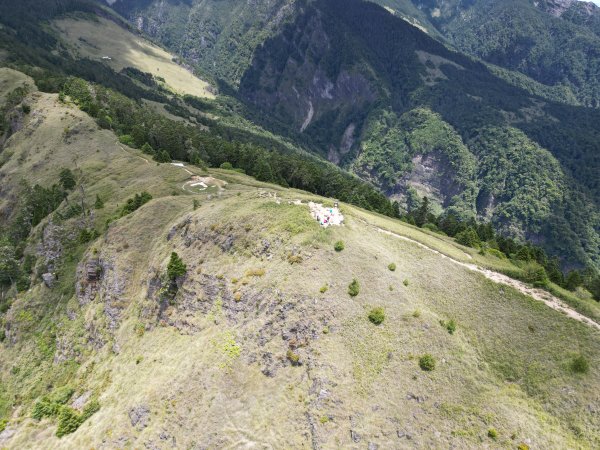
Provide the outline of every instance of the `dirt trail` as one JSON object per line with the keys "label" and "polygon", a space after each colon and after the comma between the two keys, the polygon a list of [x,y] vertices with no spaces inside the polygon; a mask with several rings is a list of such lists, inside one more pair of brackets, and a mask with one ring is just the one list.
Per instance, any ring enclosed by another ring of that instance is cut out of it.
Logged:
{"label": "dirt trail", "polygon": [[586,324],[600,331],[600,324],[567,306],[563,301],[548,292],[541,289],[532,288],[525,283],[500,273],[479,267],[477,265],[463,262],[450,257],[415,240],[381,228],[376,227],[377,231],[384,234],[413,243],[427,250],[436,254],[472,271],[480,273],[489,279],[497,283],[507,285],[512,287],[524,294],[544,303],[551,308],[565,314],[569,317]]}

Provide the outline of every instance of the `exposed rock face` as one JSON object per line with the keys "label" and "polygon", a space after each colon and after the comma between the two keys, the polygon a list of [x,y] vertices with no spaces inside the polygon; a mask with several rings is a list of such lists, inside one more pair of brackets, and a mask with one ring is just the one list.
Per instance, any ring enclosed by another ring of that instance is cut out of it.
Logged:
{"label": "exposed rock face", "polygon": [[323,119],[329,120],[331,115],[337,115],[336,130],[330,130],[331,141],[335,143],[330,147],[328,159],[338,164],[354,145],[356,132],[361,125],[351,120],[357,111],[367,110],[377,97],[376,89],[366,75],[349,67],[336,70],[329,69],[322,61],[333,58],[332,53],[336,51],[330,40],[326,26],[318,14],[308,14],[276,38],[273,45],[289,56],[280,60],[274,59],[271,51],[257,51],[252,67],[245,74],[240,85],[240,91],[247,100],[266,110],[274,111],[281,120],[289,121],[298,132],[311,134],[314,128],[320,127]]}
{"label": "exposed rock face", "polygon": [[132,408],[129,412],[129,416],[131,425],[139,430],[141,430],[147,427],[150,419],[150,412],[149,408],[145,405],[139,405]]}
{"label": "exposed rock face", "polygon": [[51,273],[44,273],[42,276],[45,285],[50,289],[54,287],[56,281],[56,277],[55,274]]}

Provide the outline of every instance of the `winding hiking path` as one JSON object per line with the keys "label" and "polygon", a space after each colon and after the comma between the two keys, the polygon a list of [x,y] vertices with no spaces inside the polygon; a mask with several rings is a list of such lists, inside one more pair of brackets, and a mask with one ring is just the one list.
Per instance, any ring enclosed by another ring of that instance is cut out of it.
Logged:
{"label": "winding hiking path", "polygon": [[402,235],[377,227],[375,227],[378,232],[413,243],[420,247],[425,249],[451,261],[456,264],[483,275],[487,278],[499,284],[503,284],[514,288],[524,294],[544,303],[551,308],[565,314],[569,317],[588,325],[600,331],[600,324],[586,316],[574,310],[557,297],[544,290],[530,287],[525,283],[500,273],[487,269],[482,268],[474,264],[463,262],[450,257],[420,242]]}

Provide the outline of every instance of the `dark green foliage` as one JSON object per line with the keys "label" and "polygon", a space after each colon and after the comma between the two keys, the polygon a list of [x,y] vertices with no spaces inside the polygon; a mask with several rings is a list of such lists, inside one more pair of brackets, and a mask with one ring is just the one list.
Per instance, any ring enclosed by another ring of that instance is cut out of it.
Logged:
{"label": "dark green foliage", "polygon": [[94,206],[95,209],[103,209],[104,207],[104,202],[101,197],[97,194],[95,199]]}
{"label": "dark green foliage", "polygon": [[476,231],[471,227],[470,227],[465,230],[460,232],[455,236],[457,243],[470,247],[476,247],[479,245],[480,241]]}
{"label": "dark green foliage", "polygon": [[37,420],[54,417],[58,417],[58,425],[56,433],[57,437],[62,437],[75,431],[83,422],[100,409],[100,406],[97,400],[90,400],[86,405],[81,413],[66,405],[74,394],[74,389],[67,387],[62,387],[47,395],[35,403],[32,412],[32,417]]}
{"label": "dark green foliage", "polygon": [[63,188],[67,191],[72,190],[76,186],[76,182],[75,177],[71,170],[67,168],[63,168],[60,172],[59,177],[60,183]]}
{"label": "dark green foliage", "polygon": [[433,356],[429,354],[424,354],[426,355],[421,356],[419,360],[419,366],[422,370],[427,371],[431,371],[435,370],[436,362]]}
{"label": "dark green foliage", "polygon": [[334,245],[334,249],[336,252],[340,252],[344,250],[345,249],[345,245],[343,241],[339,240],[341,241],[337,241]]}
{"label": "dark green foliage", "polygon": [[171,157],[167,151],[165,150],[159,150],[154,157],[154,160],[159,163],[169,163],[172,161]]}
{"label": "dark green foliage", "polygon": [[142,152],[149,155],[153,155],[155,154],[155,150],[152,147],[148,142],[146,142],[142,145],[141,150]]}
{"label": "dark green foliage", "polygon": [[395,263],[391,263],[388,265],[388,269],[393,272],[394,271],[396,270],[396,265]]}
{"label": "dark green foliage", "polygon": [[16,250],[12,244],[7,240],[0,240],[0,288],[9,286],[18,280],[20,275],[19,264],[16,255]]}
{"label": "dark green foliage", "polygon": [[357,279],[353,279],[353,281],[349,284],[348,289],[348,294],[352,297],[357,297],[360,291],[360,285]]}
{"label": "dark green foliage", "polygon": [[152,199],[152,195],[145,191],[140,194],[136,194],[133,198],[128,199],[126,203],[123,207],[121,212],[121,216],[124,216],[133,212]]}
{"label": "dark green foliage", "polygon": [[120,136],[119,137],[119,142],[123,144],[131,147],[135,147],[135,142],[132,136],[127,134],[125,134]]}
{"label": "dark green foliage", "polygon": [[223,162],[220,166],[221,169],[229,170],[233,170],[233,167],[231,163],[229,162]]}
{"label": "dark green foliage", "polygon": [[536,262],[532,261],[527,263],[523,268],[523,281],[534,284],[539,283],[543,284],[547,282],[548,278],[545,270],[543,266]]}
{"label": "dark green foliage", "polygon": [[572,291],[575,291],[577,287],[581,286],[583,284],[583,280],[580,273],[577,271],[572,271],[568,273],[568,274],[565,281],[565,288]]}
{"label": "dark green foliage", "polygon": [[490,428],[487,433],[488,437],[494,440],[496,440],[498,436],[498,432],[493,428]]}
{"label": "dark green foliage", "polygon": [[174,280],[185,275],[187,271],[187,267],[177,253],[173,252],[171,255],[170,260],[167,267],[167,275],[170,280]]}
{"label": "dark green foliage", "polygon": [[380,307],[377,307],[372,309],[369,313],[368,318],[372,323],[376,325],[380,325],[385,319],[385,313],[384,309]]}
{"label": "dark green foliage", "polygon": [[440,321],[441,326],[445,328],[448,332],[451,335],[455,333],[457,327],[456,323],[454,319],[452,319],[446,322],[444,321]]}
{"label": "dark green foliage", "polygon": [[570,366],[572,372],[579,374],[585,374],[589,372],[590,366],[588,359],[583,355],[579,355],[573,359]]}
{"label": "dark green foliage", "polygon": [[74,409],[65,406],[61,408],[58,417],[58,425],[56,433],[56,436],[60,438],[77,430],[81,423],[80,417],[78,413]]}
{"label": "dark green foliage", "polygon": [[40,400],[35,403],[32,412],[32,417],[37,420],[47,417],[54,417],[58,415],[61,409],[71,398],[74,392],[72,388],[66,386],[57,389],[53,392],[45,396]]}

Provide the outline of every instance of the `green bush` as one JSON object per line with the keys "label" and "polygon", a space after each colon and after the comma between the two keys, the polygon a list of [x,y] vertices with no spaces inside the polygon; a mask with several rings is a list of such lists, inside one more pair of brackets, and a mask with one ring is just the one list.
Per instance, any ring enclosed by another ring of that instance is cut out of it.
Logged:
{"label": "green bush", "polygon": [[169,163],[172,161],[171,157],[167,151],[165,150],[161,150],[154,155],[154,160],[159,163]]}
{"label": "green bush", "polygon": [[130,135],[124,134],[126,135],[123,135],[119,136],[119,142],[130,147],[135,147],[135,143],[134,138]]}
{"label": "green bush", "polygon": [[149,155],[153,155],[156,153],[153,147],[147,142],[142,145],[141,150],[144,153]]}
{"label": "green bush", "polygon": [[66,191],[70,191],[76,186],[76,182],[75,177],[71,170],[67,168],[63,168],[60,172],[59,176],[59,180],[61,185]]}
{"label": "green bush", "polygon": [[0,420],[0,433],[2,433],[5,429],[8,424],[8,420],[4,419],[2,420]]}
{"label": "green bush", "polygon": [[292,349],[289,349],[286,354],[286,358],[290,361],[291,364],[295,366],[300,365],[300,355],[299,355],[291,350]]}
{"label": "green bush", "polygon": [[228,170],[232,170],[234,169],[232,164],[229,162],[225,162],[220,165],[221,170],[222,169]]}
{"label": "green bush", "polygon": [[385,314],[384,309],[380,307],[376,307],[371,310],[368,316],[369,320],[374,324],[376,325],[380,325],[385,319]]}
{"label": "green bush", "polygon": [[56,437],[64,437],[62,436],[75,432],[82,422],[81,417],[74,409],[64,406],[66,407],[62,407],[58,416],[58,425],[56,433]]}
{"label": "green bush", "polygon": [[501,251],[497,249],[493,248],[488,248],[487,251],[488,254],[496,257],[500,259],[507,259],[506,255]]}
{"label": "green bush", "polygon": [[487,433],[488,437],[494,440],[496,440],[498,436],[498,432],[493,428],[490,428]]}
{"label": "green bush", "polygon": [[167,267],[167,274],[170,280],[174,280],[184,275],[187,271],[187,266],[183,262],[176,252],[172,252],[170,260]]}
{"label": "green bush", "polygon": [[341,241],[337,241],[334,245],[334,248],[336,252],[340,252],[344,250],[345,249],[345,245],[343,241],[339,240]]}
{"label": "green bush", "polygon": [[360,290],[360,285],[357,279],[353,279],[353,281],[349,284],[348,289],[348,293],[351,297],[355,297],[359,294]]}
{"label": "green bush", "polygon": [[419,365],[422,370],[427,371],[433,371],[435,368],[436,362],[432,355],[428,354],[424,354],[419,360]]}
{"label": "green bush", "polygon": [[580,374],[585,374],[589,372],[589,363],[587,359],[584,355],[579,355],[573,359],[570,366],[572,371],[572,372]]}
{"label": "green bush", "polygon": [[393,272],[394,271],[396,270],[396,265],[395,263],[391,263],[388,265],[388,269]]}
{"label": "green bush", "polygon": [[145,191],[140,194],[136,194],[133,198],[129,198],[126,203],[123,207],[121,212],[121,216],[124,216],[133,212],[138,209],[153,198],[152,195]]}
{"label": "green bush", "polygon": [[470,247],[474,247],[479,246],[480,240],[474,228],[470,227],[465,230],[459,233],[455,236],[456,242],[462,245]]}
{"label": "green bush", "polygon": [[409,286],[409,281],[410,280],[406,279],[403,281],[403,285],[407,287]]}
{"label": "green bush", "polygon": [[96,198],[94,204],[94,208],[97,209],[103,209],[104,207],[104,202],[98,194],[97,193]]}
{"label": "green bush", "polygon": [[456,323],[453,318],[447,322],[443,321],[440,321],[440,323],[448,332],[448,333],[452,335],[456,330]]}
{"label": "green bush", "polygon": [[522,280],[528,283],[537,284],[544,284],[548,282],[548,277],[546,271],[543,266],[536,262],[532,261],[524,265],[522,275]]}

